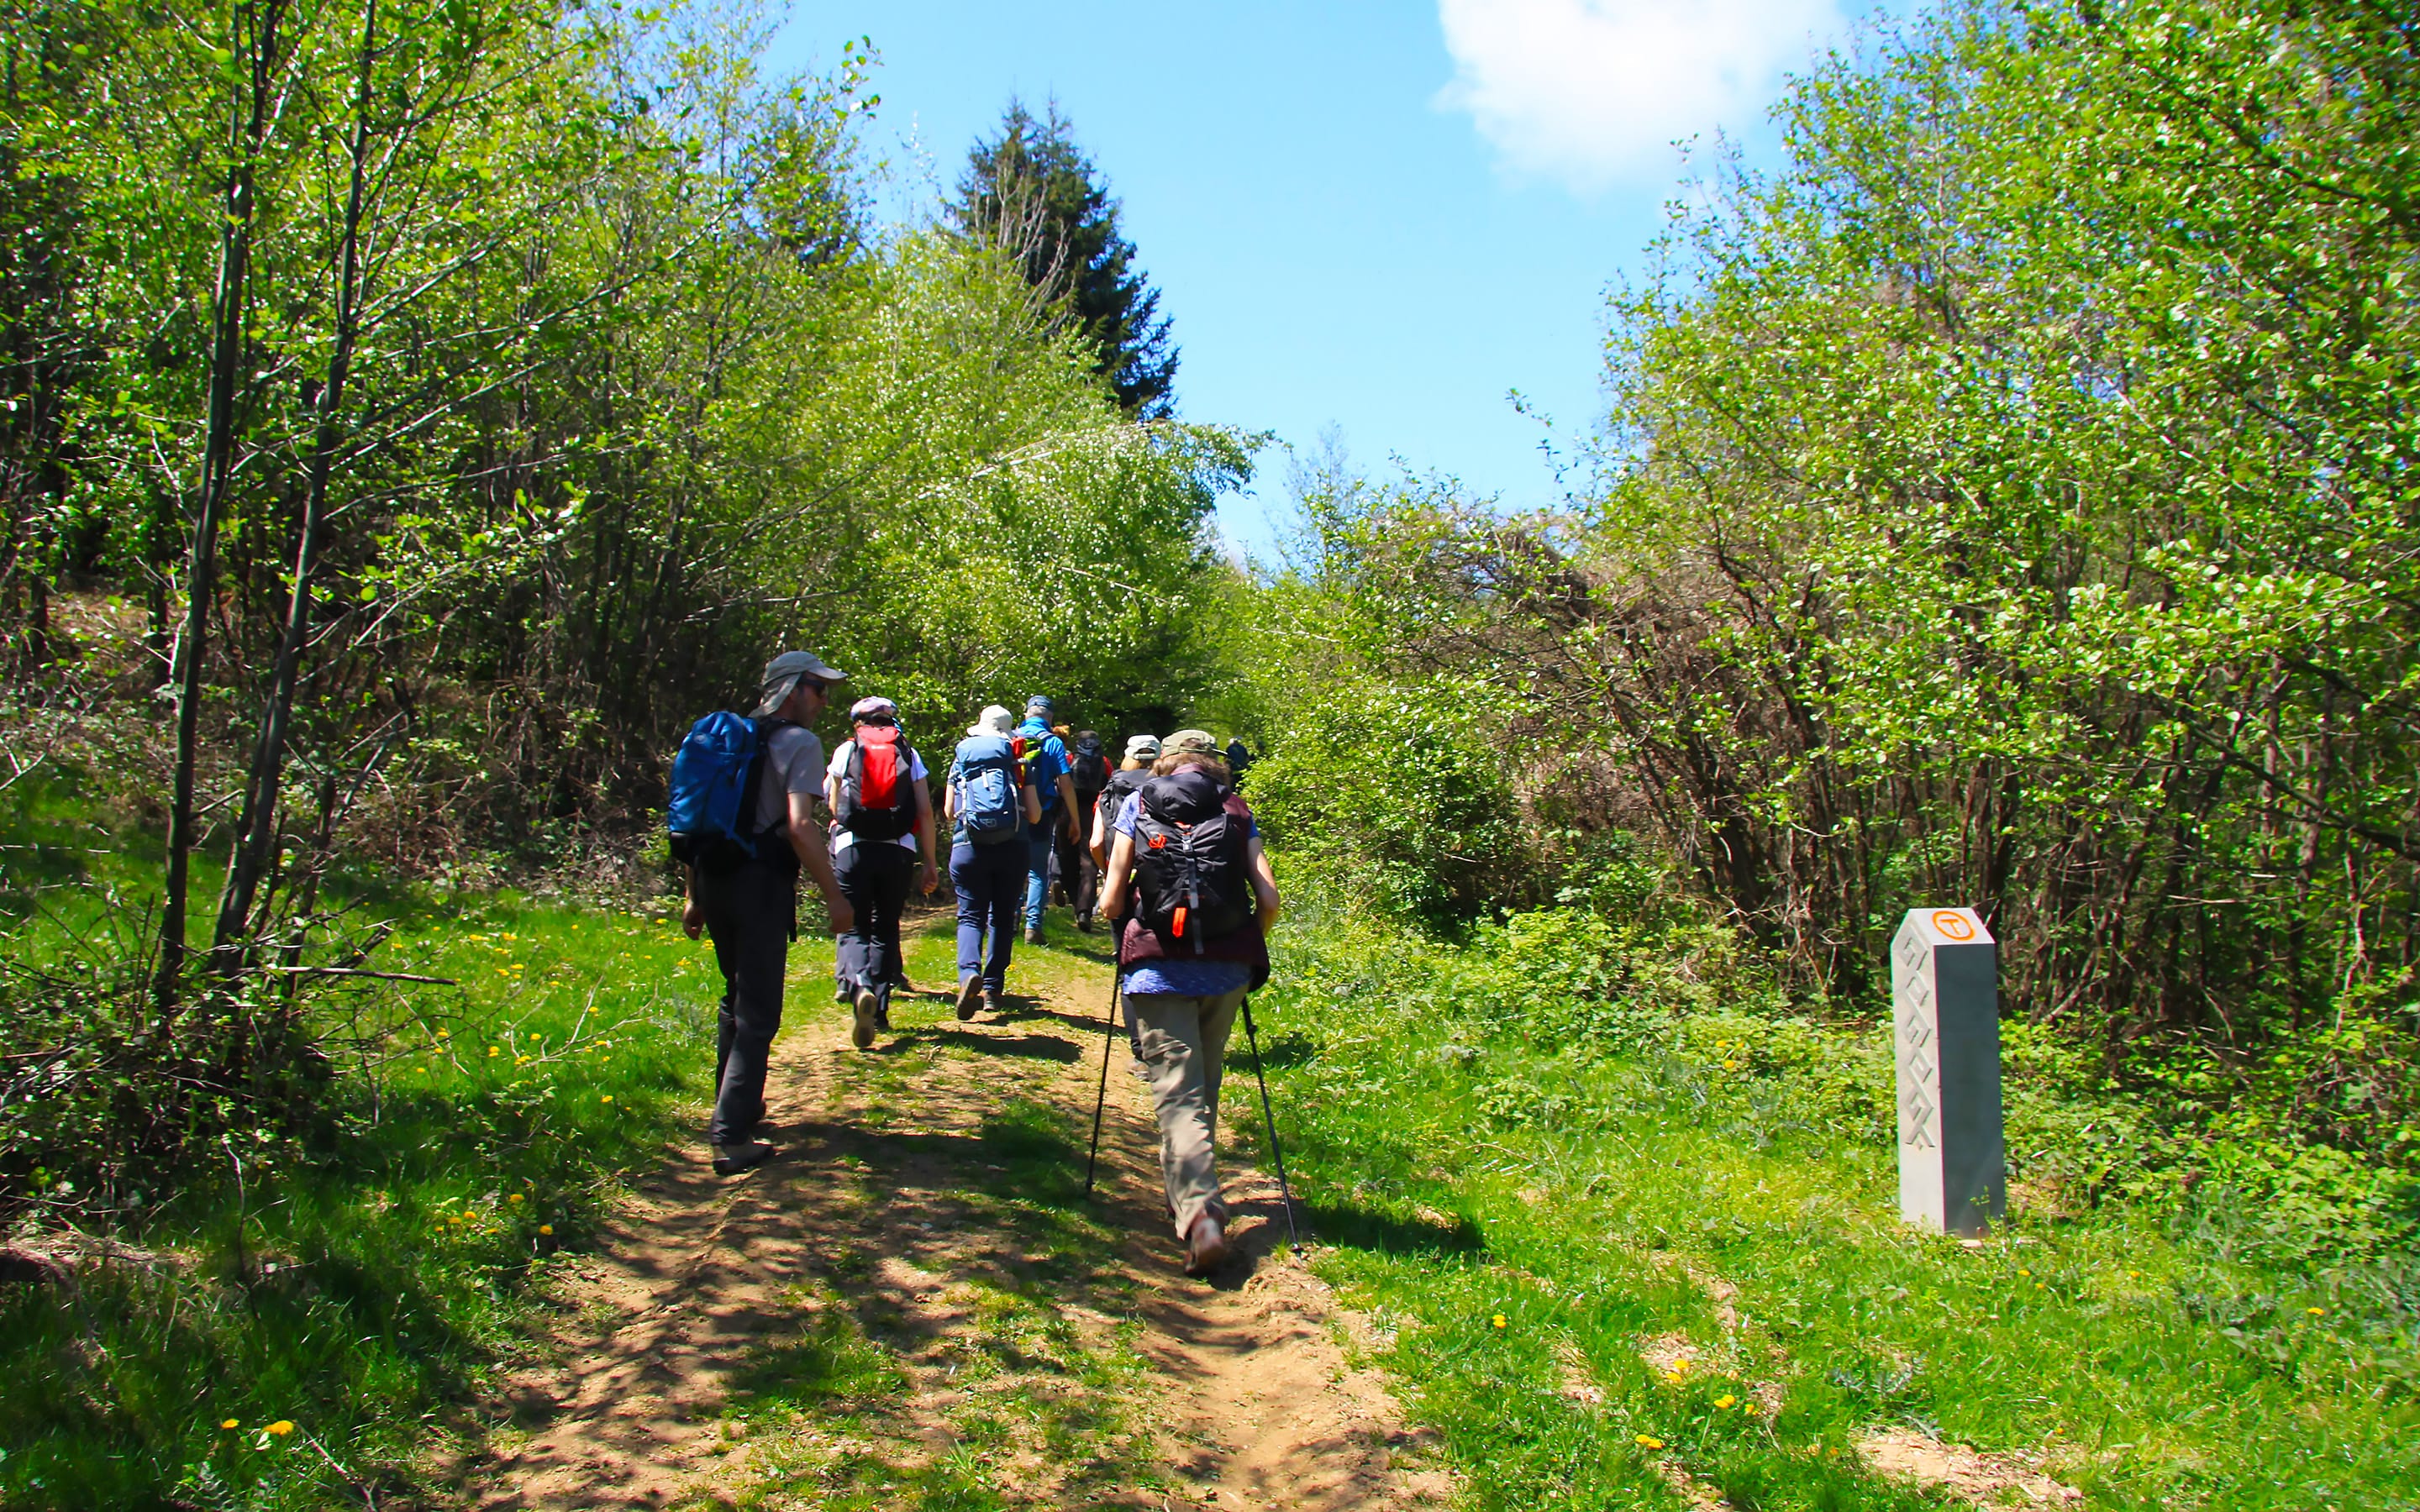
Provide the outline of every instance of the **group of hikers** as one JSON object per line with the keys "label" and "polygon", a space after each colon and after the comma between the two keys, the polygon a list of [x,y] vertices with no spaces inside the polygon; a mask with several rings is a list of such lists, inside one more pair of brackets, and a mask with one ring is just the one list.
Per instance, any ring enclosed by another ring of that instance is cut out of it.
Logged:
{"label": "group of hikers", "polygon": [[1016,934],[1040,945],[1055,874],[1083,932],[1100,917],[1115,931],[1118,986],[1137,1070],[1155,1098],[1168,1206],[1191,1274],[1214,1270],[1230,1253],[1213,1147],[1225,1047],[1241,1004],[1268,976],[1265,939],[1280,906],[1274,876],[1236,780],[1250,757],[1238,739],[1222,748],[1202,729],[1130,735],[1113,770],[1096,733],[1055,725],[1051,698],[1029,697],[1020,722],[1004,705],[987,705],[951,753],[937,813],[928,765],[904,737],[895,703],[877,695],[849,704],[850,733],[827,759],[812,727],[846,676],[809,652],[786,651],[767,665],[751,717],[712,714],[693,727],[675,762],[668,821],[687,884],[682,924],[691,938],[708,935],[726,983],[719,1018],[717,1094],[709,1130],[718,1174],[737,1175],[775,1156],[775,1147],[759,1137],[770,1046],[781,1023],[787,949],[796,933],[797,880],[802,870],[821,896],[836,943],[836,995],[851,1009],[853,1044],[864,1050],[888,1029],[892,990],[907,981],[899,931],[910,887],[929,895],[939,889],[938,823],[950,825],[948,870],[957,899],[955,1014],[961,1021],[1001,1010]]}

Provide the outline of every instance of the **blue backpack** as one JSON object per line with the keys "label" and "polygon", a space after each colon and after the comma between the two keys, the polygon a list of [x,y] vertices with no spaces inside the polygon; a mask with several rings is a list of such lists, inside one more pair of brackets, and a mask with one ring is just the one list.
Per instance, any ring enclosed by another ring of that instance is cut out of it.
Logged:
{"label": "blue backpack", "polygon": [[980,845],[997,844],[1016,838],[1021,830],[1020,767],[1009,739],[985,735],[965,740],[958,748],[953,779],[956,788],[958,822],[970,843]]}
{"label": "blue backpack", "polygon": [[771,832],[754,828],[755,799],[764,763],[764,742],[783,721],[756,721],[727,712],[713,713],[697,721],[685,737],[673,764],[667,815],[671,853],[675,860],[721,872],[758,858],[761,847]]}

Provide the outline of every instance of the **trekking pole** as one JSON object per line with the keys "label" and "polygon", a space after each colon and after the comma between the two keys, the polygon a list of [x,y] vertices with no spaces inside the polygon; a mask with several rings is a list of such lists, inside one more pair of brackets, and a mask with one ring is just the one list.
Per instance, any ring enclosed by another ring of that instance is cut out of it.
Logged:
{"label": "trekking pole", "polygon": [[1281,1196],[1288,1223],[1290,1240],[1297,1250],[1300,1245],[1286,1174],[1250,1009],[1248,995],[1243,1001],[1242,1011],[1264,1108],[1264,1126],[1280,1186]]}
{"label": "trekking pole", "polygon": [[1106,1098],[1106,1087],[1113,1047],[1123,979],[1113,961],[1113,989],[1105,1041],[1104,1056],[1088,1158],[1084,1193],[1088,1198],[1092,1194]]}

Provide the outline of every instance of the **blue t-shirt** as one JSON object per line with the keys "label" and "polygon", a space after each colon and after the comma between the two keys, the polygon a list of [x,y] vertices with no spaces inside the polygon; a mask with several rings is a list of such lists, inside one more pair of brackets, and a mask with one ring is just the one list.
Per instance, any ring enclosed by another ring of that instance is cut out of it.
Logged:
{"label": "blue t-shirt", "polygon": [[[1167,994],[1196,996],[1219,996],[1249,986],[1252,967],[1245,963],[1169,958],[1127,966],[1125,975],[1125,991],[1129,994]],[[1112,822],[1113,830],[1131,839],[1140,810],[1140,794],[1129,795]],[[1257,823],[1247,818],[1247,838],[1257,839]]]}
{"label": "blue t-shirt", "polygon": [[1072,771],[1063,741],[1038,720],[1029,720],[1017,730],[1018,736],[1031,740],[1037,735],[1043,737],[1040,751],[1027,765],[1027,770],[1035,788],[1042,810],[1047,816],[1059,802],[1057,779]]}

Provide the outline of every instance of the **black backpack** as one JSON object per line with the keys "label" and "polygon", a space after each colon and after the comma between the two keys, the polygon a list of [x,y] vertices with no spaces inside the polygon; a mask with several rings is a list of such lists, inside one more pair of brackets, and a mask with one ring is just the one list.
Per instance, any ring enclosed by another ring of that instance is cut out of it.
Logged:
{"label": "black backpack", "polygon": [[1110,773],[1097,801],[1100,812],[1105,813],[1112,827],[1127,798],[1152,779],[1148,768],[1128,770],[1121,769]]}
{"label": "black backpack", "polygon": [[1089,741],[1079,745],[1072,755],[1070,765],[1072,785],[1079,795],[1102,793],[1110,781],[1112,774],[1109,763],[1096,741]]}
{"label": "black backpack", "polygon": [[1132,839],[1139,922],[1165,939],[1202,951],[1206,941],[1233,933],[1253,920],[1255,898],[1249,882],[1247,825],[1225,809],[1226,794],[1208,774],[1192,767],[1144,782]]}

